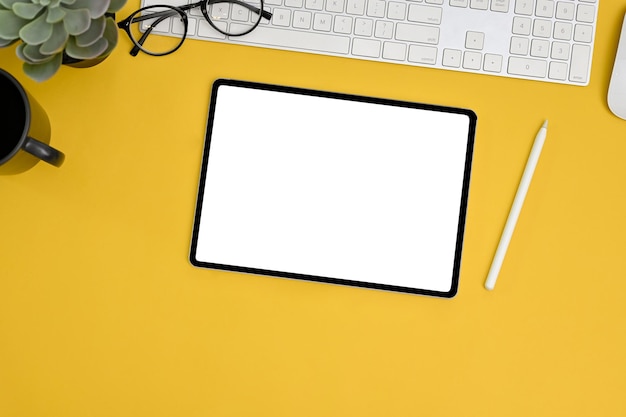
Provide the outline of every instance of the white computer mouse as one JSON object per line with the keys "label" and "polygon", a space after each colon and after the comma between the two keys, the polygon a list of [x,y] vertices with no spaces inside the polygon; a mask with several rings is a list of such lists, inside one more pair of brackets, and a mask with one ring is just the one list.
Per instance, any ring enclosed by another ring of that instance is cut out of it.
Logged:
{"label": "white computer mouse", "polygon": [[622,26],[619,43],[609,87],[608,96],[608,104],[610,109],[614,114],[623,119],[626,119],[626,15]]}

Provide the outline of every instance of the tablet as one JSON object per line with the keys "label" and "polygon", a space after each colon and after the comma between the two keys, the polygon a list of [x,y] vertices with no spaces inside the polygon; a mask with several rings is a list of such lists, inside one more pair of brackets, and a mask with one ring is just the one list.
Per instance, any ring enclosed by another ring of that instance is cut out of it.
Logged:
{"label": "tablet", "polygon": [[199,267],[446,297],[454,297],[458,288],[476,119],[471,110],[232,80],[217,80],[212,88],[190,254],[190,263]]}

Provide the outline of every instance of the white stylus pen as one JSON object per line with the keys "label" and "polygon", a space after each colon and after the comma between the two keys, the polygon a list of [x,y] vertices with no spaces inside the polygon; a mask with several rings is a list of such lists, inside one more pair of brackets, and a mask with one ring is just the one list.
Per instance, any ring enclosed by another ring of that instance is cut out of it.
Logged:
{"label": "white stylus pen", "polygon": [[492,290],[495,285],[514,230],[523,204],[543,146],[547,133],[548,120],[546,120],[537,134],[533,145],[516,194],[509,214],[502,234],[485,283],[485,288]]}

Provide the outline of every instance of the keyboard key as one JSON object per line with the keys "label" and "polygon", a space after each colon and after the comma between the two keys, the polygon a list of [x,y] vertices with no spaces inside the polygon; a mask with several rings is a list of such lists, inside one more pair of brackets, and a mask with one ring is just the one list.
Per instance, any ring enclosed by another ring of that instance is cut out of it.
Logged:
{"label": "keyboard key", "polygon": [[509,0],[492,0],[491,6],[491,10],[497,12],[508,13],[509,9]]}
{"label": "keyboard key", "polygon": [[250,19],[250,10],[238,4],[233,4],[232,6],[231,17],[232,20],[242,22],[248,22]]}
{"label": "keyboard key", "polygon": [[[174,19],[172,23],[172,33],[179,35],[183,35],[185,29],[183,23],[178,19]],[[198,19],[189,16],[188,20],[187,35],[191,36],[195,35],[198,21]]]}
{"label": "keyboard key", "polygon": [[469,3],[469,0],[449,0],[449,2],[450,6],[457,7],[467,7]]}
{"label": "keyboard key", "polygon": [[587,45],[576,44],[572,46],[572,56],[571,60],[569,80],[575,82],[586,83],[588,75],[589,67],[591,56],[591,48]]}
{"label": "keyboard key", "polygon": [[529,50],[529,38],[513,37],[511,39],[509,53],[516,55],[527,55]]}
{"label": "keyboard key", "polygon": [[335,19],[333,29],[334,33],[346,34],[350,34],[352,31],[352,25],[353,21],[352,17],[346,16],[336,16]]}
{"label": "keyboard key", "polygon": [[442,64],[447,67],[458,68],[461,66],[462,54],[462,50],[448,49],[444,49],[443,53]]}
{"label": "keyboard key", "polygon": [[[318,31],[327,32],[331,32],[332,19],[332,15],[323,13],[315,13],[314,18],[313,24],[313,28]],[[255,32],[256,34],[256,29]]]}
{"label": "keyboard key", "polygon": [[556,22],[554,28],[554,38],[561,40],[572,40],[572,24],[567,22]]}
{"label": "keyboard key", "polygon": [[[161,0],[152,0],[148,1],[144,0],[142,3],[143,6],[154,5],[164,4],[165,3]],[[188,14],[192,16],[204,17],[203,16],[202,12],[199,8],[196,8],[189,10]],[[282,1],[280,0],[271,0],[274,1]],[[186,0],[184,3],[187,4]],[[268,4],[270,3],[265,3]]]}
{"label": "keyboard key", "polygon": [[558,1],[556,9],[556,18],[564,20],[573,20],[575,15],[574,10],[575,12],[575,5],[570,2],[562,1]]}
{"label": "keyboard key", "polygon": [[469,31],[466,34],[465,46],[467,49],[478,50],[482,50],[484,45],[484,39],[485,33]]}
{"label": "keyboard key", "polygon": [[533,14],[533,7],[534,5],[533,0],[515,0],[515,8],[514,10],[516,14],[526,15],[529,16]]}
{"label": "keyboard key", "polygon": [[430,6],[411,4],[409,6],[408,20],[413,22],[422,23],[440,24],[442,16],[442,8]]}
{"label": "keyboard key", "polygon": [[394,2],[389,2],[387,16],[389,19],[396,20],[404,20],[406,16],[406,3]]}
{"label": "keyboard key", "polygon": [[371,19],[357,18],[355,21],[354,32],[356,35],[363,36],[372,36],[373,30],[373,22]]}
{"label": "keyboard key", "polygon": [[509,57],[508,74],[539,78],[546,78],[547,64],[546,60],[541,60],[518,57]]}
{"label": "keyboard key", "polygon": [[347,0],[347,2],[346,13],[354,15],[363,15],[365,12],[365,0]]}
{"label": "keyboard key", "polygon": [[377,21],[375,28],[375,37],[382,39],[391,39],[393,35],[393,30],[394,26],[393,23],[385,21]]}
{"label": "keyboard key", "polygon": [[310,29],[311,27],[312,16],[311,12],[297,10],[294,12],[293,23],[293,27],[301,29]]}
{"label": "keyboard key", "polygon": [[218,3],[220,4],[215,4],[211,6],[211,15],[219,19],[227,19],[229,15],[229,4],[227,3]]}
{"label": "keyboard key", "polygon": [[324,1],[322,0],[306,0],[305,3],[305,8],[307,9],[320,11],[323,10],[323,5]]}
{"label": "keyboard key", "polygon": [[515,16],[513,20],[513,26],[512,33],[519,35],[530,35],[532,26],[532,19],[525,17]]}
{"label": "keyboard key", "polygon": [[386,5],[385,1],[381,0],[372,0],[368,2],[367,15],[371,17],[374,17],[381,18],[385,16],[385,9]]}
{"label": "keyboard key", "polygon": [[342,13],[344,8],[344,0],[328,0],[326,4],[326,11],[331,12]]}
{"label": "keyboard key", "polygon": [[595,7],[590,5],[579,4],[577,8],[576,19],[577,21],[585,23],[590,23],[594,22],[595,14]]}
{"label": "keyboard key", "polygon": [[552,31],[552,22],[548,20],[536,19],[533,25],[533,36],[545,38],[550,38]]}
{"label": "keyboard key", "polygon": [[488,72],[500,73],[502,69],[502,65],[503,57],[502,55],[489,54],[485,54],[484,62],[483,65],[483,69]]}
{"label": "keyboard key", "polygon": [[483,10],[488,10],[489,0],[470,0],[470,8],[474,9]]}
{"label": "keyboard key", "polygon": [[410,45],[409,49],[408,60],[411,62],[416,62],[424,64],[434,65],[436,63],[437,53],[437,48],[433,47],[422,46],[416,45]]}
{"label": "keyboard key", "polygon": [[406,44],[401,43],[389,42],[385,42],[383,46],[383,55],[382,53],[383,58],[391,60],[404,61],[406,58]]}
{"label": "keyboard key", "polygon": [[481,68],[482,54],[478,52],[466,51],[463,57],[463,68],[468,69],[478,70]]}
{"label": "keyboard key", "polygon": [[275,8],[273,14],[272,19],[272,23],[277,26],[289,27],[291,22],[291,10],[287,9],[281,9]]}
{"label": "keyboard key", "polygon": [[399,23],[398,22],[396,30],[396,39],[398,40],[421,43],[432,44],[437,44],[439,41],[439,27]]}
{"label": "keyboard key", "polygon": [[353,41],[352,52],[354,55],[375,58],[379,57],[380,53],[381,46],[381,42],[377,40],[365,39],[359,38],[355,38]]}
{"label": "keyboard key", "polygon": [[574,30],[574,41],[578,42],[582,42],[589,43],[592,41],[592,36],[593,28],[587,25],[577,24]]}
{"label": "keyboard key", "polygon": [[551,55],[550,55],[552,59],[563,60],[568,60],[570,56],[570,44],[562,42],[554,42],[552,46]]}
{"label": "keyboard key", "polygon": [[[202,38],[211,39],[215,39],[222,40],[226,38],[226,36],[216,30],[203,18],[199,21],[198,28],[198,36]],[[221,24],[220,29],[226,30],[226,22],[215,22]]]}
{"label": "keyboard key", "polygon": [[534,57],[547,58],[549,54],[550,46],[550,42],[546,40],[538,39],[533,39],[531,43],[531,51],[530,55]]}
{"label": "keyboard key", "polygon": [[548,78],[560,81],[565,81],[567,77],[567,71],[568,67],[566,63],[562,62],[551,62],[549,67],[549,71]]}
{"label": "keyboard key", "polygon": [[550,0],[537,0],[536,10],[535,15],[539,17],[552,18],[554,13],[554,1]]}

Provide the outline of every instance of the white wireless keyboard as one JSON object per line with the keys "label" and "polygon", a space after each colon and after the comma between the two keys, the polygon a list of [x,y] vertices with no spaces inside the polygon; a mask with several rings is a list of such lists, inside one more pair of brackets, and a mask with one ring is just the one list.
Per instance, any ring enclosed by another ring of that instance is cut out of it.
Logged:
{"label": "white wireless keyboard", "polygon": [[[599,0],[265,0],[265,8],[274,13],[271,21],[264,20],[253,32],[242,37],[226,38],[210,27],[198,10],[190,11],[188,38],[361,59],[367,60],[485,74],[583,86],[589,83]],[[159,4],[182,5],[187,0],[142,0],[143,5]]]}

